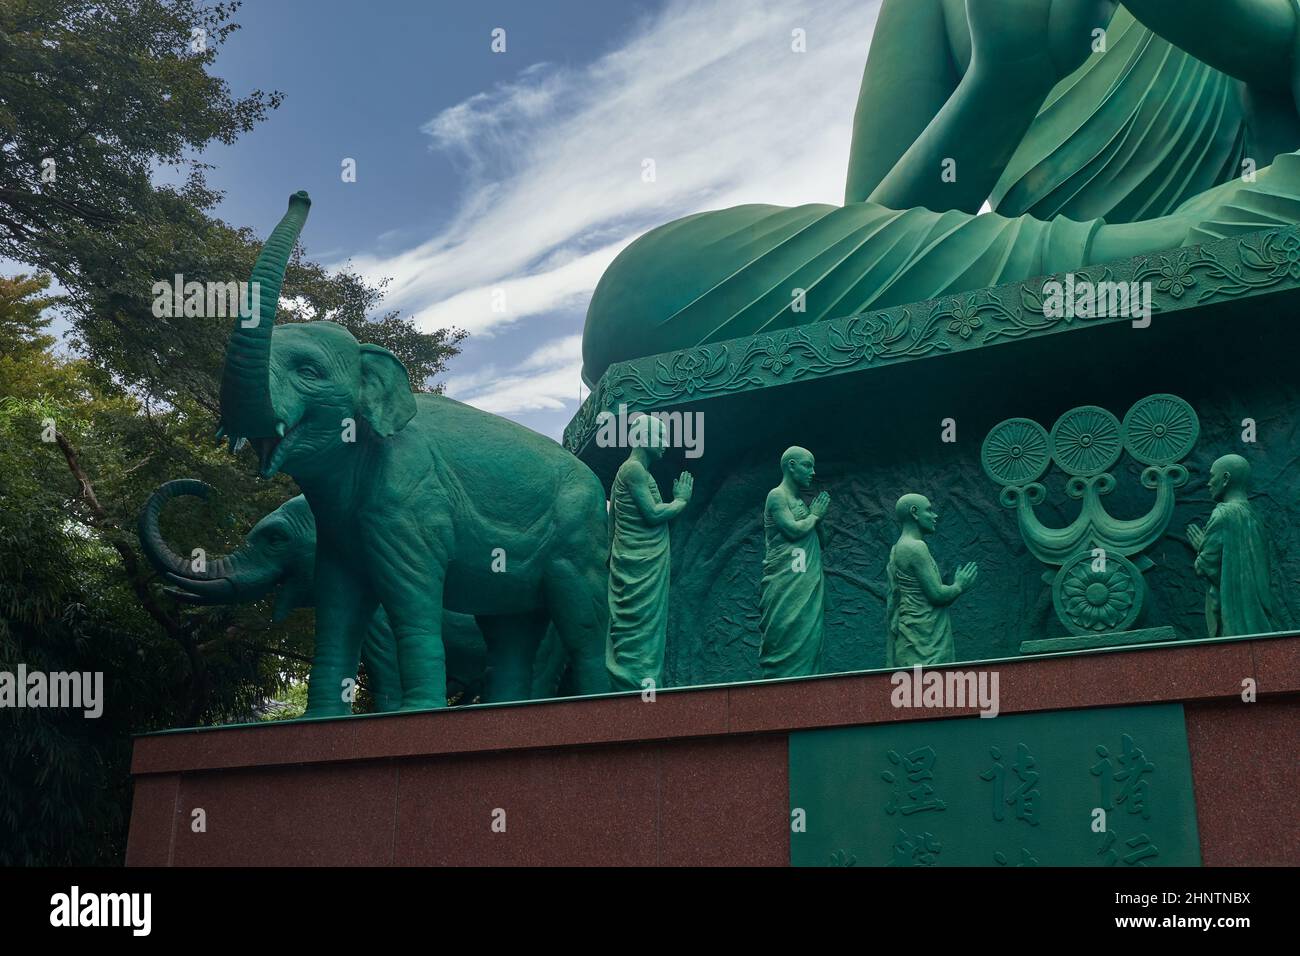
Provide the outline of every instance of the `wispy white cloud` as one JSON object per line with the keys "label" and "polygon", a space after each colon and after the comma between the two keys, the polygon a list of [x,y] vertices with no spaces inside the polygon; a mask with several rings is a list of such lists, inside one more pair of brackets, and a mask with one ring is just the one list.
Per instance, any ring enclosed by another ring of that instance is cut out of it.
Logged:
{"label": "wispy white cloud", "polygon": [[[879,4],[870,0],[675,0],[641,23],[623,44],[578,69],[533,63],[512,80],[445,109],[425,125],[432,148],[447,155],[465,178],[464,201],[441,234],[393,256],[358,256],[353,264],[370,278],[391,277],[386,304],[408,310],[427,329],[457,324],[479,339],[563,314],[567,336],[606,266],[634,238],[655,225],[698,211],[749,202],[841,202],[855,99]],[[577,400],[577,349],[568,337],[563,347],[573,361],[518,364],[494,382],[462,383],[466,401],[503,413],[556,406]],[[806,34],[806,53],[792,50],[792,30]],[[645,177],[645,160],[654,160],[654,180]],[[544,338],[548,330],[534,327],[531,338]]]}
{"label": "wispy white cloud", "polygon": [[581,336],[573,335],[548,342],[509,369],[502,371],[493,364],[467,374],[452,376],[446,381],[446,392],[448,396],[498,414],[506,414],[561,409],[571,403],[576,403],[581,362],[580,358]]}

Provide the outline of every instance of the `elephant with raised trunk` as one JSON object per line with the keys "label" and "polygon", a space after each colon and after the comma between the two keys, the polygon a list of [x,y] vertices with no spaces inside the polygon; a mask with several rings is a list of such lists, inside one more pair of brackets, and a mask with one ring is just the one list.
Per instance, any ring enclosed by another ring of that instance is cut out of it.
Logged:
{"label": "elephant with raised trunk", "polygon": [[[274,592],[273,621],[282,621],[294,608],[315,606],[313,588],[316,540],[315,520],[303,495],[292,498],[257,523],[234,553],[207,563],[200,569],[171,550],[161,532],[159,519],[168,502],[183,495],[208,499],[211,489],[203,482],[186,478],[165,483],[150,496],[139,517],[139,535],[144,555],[172,586],[167,592],[178,600],[197,605],[249,604]],[[444,611],[442,624],[449,682],[469,691],[480,686],[484,702],[516,701],[554,696],[566,662],[553,632],[548,631],[540,650],[530,645],[527,632],[514,640],[497,640],[487,647],[472,617]],[[401,690],[397,667],[395,639],[383,609],[377,609],[366,631],[361,653],[377,711],[393,711],[401,705]]]}
{"label": "elephant with raised trunk", "polygon": [[308,213],[310,199],[299,191],[263,248],[253,269],[259,314],[236,320],[226,355],[221,392],[221,431],[234,445],[246,438],[257,452],[262,477],[282,471],[297,480],[315,518],[317,533],[314,591],[318,629],[307,708],[310,716],[348,713],[339,688],[357,672],[362,636],[376,608],[383,607],[394,631],[403,710],[445,706],[446,700],[442,608],[474,615],[489,645],[495,632],[541,636],[550,620],[569,656],[574,690],[585,695],[609,690],[605,653],[607,622],[605,561],[606,509],[602,484],[588,468],[559,445],[527,428],[438,395],[412,393],[406,369],[390,351],[360,343],[343,327],[326,321],[273,326],[286,262]]}

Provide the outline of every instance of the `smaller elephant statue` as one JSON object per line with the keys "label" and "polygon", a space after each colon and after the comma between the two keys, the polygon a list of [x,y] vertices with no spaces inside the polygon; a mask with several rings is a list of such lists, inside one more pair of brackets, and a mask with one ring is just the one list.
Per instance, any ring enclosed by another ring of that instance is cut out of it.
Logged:
{"label": "smaller elephant statue", "polygon": [[[313,607],[316,540],[316,523],[304,496],[295,496],[259,521],[234,553],[209,561],[200,573],[191,562],[172,551],[161,534],[160,517],[168,501],[181,496],[210,497],[210,486],[193,478],[166,482],[151,495],[139,516],[139,535],[145,557],[171,585],[167,592],[179,601],[199,605],[249,604],[274,592],[273,621],[280,622],[296,608]],[[531,649],[506,640],[486,644],[472,616],[445,611],[443,621],[449,687],[461,687],[469,697],[478,687],[485,702],[511,701],[555,696],[568,660],[554,633],[548,632],[533,661],[528,658]],[[396,641],[383,609],[378,609],[368,625],[360,652],[377,712],[396,711],[401,705],[401,688],[396,656]]]}

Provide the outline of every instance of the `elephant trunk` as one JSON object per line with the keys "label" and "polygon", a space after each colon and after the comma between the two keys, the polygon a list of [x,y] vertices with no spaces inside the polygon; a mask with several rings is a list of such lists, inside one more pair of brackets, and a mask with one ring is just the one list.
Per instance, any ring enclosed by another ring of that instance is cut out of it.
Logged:
{"label": "elephant trunk", "polygon": [[206,500],[212,490],[209,485],[194,479],[181,479],[167,482],[154,491],[141,511],[138,521],[138,532],[144,554],[153,566],[170,581],[184,588],[191,594],[209,598],[214,603],[234,600],[235,587],[232,579],[238,563],[238,556],[222,557],[205,563],[200,570],[195,567],[195,562],[181,557],[169,548],[160,530],[159,519],[163,509],[169,501],[176,497],[190,495]]}
{"label": "elephant trunk", "polygon": [[251,273],[250,302],[243,311],[253,314],[237,316],[227,347],[220,394],[221,434],[227,436],[233,448],[239,438],[273,439],[283,435],[285,426],[277,417],[272,401],[269,371],[271,337],[282,284],[288,261],[309,212],[310,200],[306,192],[300,191],[290,196],[288,209],[263,246]]}

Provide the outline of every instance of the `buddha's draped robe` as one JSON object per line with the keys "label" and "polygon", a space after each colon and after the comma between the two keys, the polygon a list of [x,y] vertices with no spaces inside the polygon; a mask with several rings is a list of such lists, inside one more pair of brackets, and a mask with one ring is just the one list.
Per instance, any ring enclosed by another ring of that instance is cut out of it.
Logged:
{"label": "buddha's draped robe", "polygon": [[[632,470],[644,470],[640,464],[626,460],[617,472],[612,485],[610,510],[611,545],[608,587],[609,633],[607,648],[607,666],[615,690],[642,689],[644,679],[651,678],[657,687],[662,685],[667,623],[670,563],[668,522],[652,525],[646,521],[632,496],[628,482]],[[653,501],[657,504],[662,501],[657,484],[651,475],[648,482]]]}
{"label": "buddha's draped robe", "polygon": [[1195,571],[1209,581],[1206,608],[1209,637],[1267,633],[1279,630],[1270,585],[1268,548],[1264,530],[1251,505],[1244,502],[1221,502],[1216,506],[1206,527],[1204,541],[1195,562]]}
{"label": "buddha's draped robe", "polygon": [[990,195],[993,209],[1007,216],[1029,215],[1045,220],[1061,214],[1079,222],[1103,217],[1109,223],[1134,222],[1170,214],[1194,196],[1242,175],[1242,160],[1253,155],[1262,167],[1270,158],[1252,139],[1241,82],[1213,68],[1146,29],[1121,6],[1106,29],[1106,53],[1093,56],[1052,90]]}
{"label": "buddha's draped robe", "polygon": [[[764,678],[804,676],[817,673],[820,667],[822,646],[825,591],[820,540],[815,526],[798,539],[791,540],[782,533],[769,513],[764,511],[764,527],[766,546],[760,590],[760,630],[762,638],[760,664]],[[797,500],[790,506],[795,521],[807,518],[810,512],[806,504]]]}
{"label": "buddha's draped robe", "polygon": [[[1107,52],[1093,57],[1053,89],[991,194],[994,212],[976,216],[961,211],[893,210],[868,202],[837,206],[814,204],[792,207],[748,205],[696,214],[653,229],[626,248],[607,269],[592,296],[583,336],[584,378],[592,384],[615,362],[941,297],[950,294],[1072,271],[1092,263],[1092,240],[1102,223],[1142,222],[1177,214],[1154,227],[1170,248],[1300,220],[1294,200],[1300,175],[1294,167],[1240,190],[1244,157],[1271,158],[1253,138],[1241,84],[1151,33],[1120,8],[1107,31]],[[796,289],[804,290],[799,312],[794,306]],[[1244,196],[1246,209],[1232,205]]]}
{"label": "buddha's draped robe", "polygon": [[[592,296],[583,336],[584,376],[594,382],[612,362],[809,323],[1069,269],[1083,262],[1098,222],[1081,224],[1062,218],[1047,223],[1027,217],[1012,220],[992,213],[975,217],[960,211],[937,213],[921,208],[897,211],[869,202],[845,206],[809,205],[790,208],[748,205],[694,215],[651,230],[622,252],[607,269]],[[793,311],[791,293],[803,288],[802,312]]]}
{"label": "buddha's draped robe", "polygon": [[[896,555],[898,548],[896,544],[891,550],[887,567],[886,634],[886,667],[903,667],[918,665],[934,665],[953,662],[957,658],[949,608],[934,605],[926,598],[917,575],[899,565]],[[927,547],[924,559],[931,565],[936,576],[940,573]]]}

